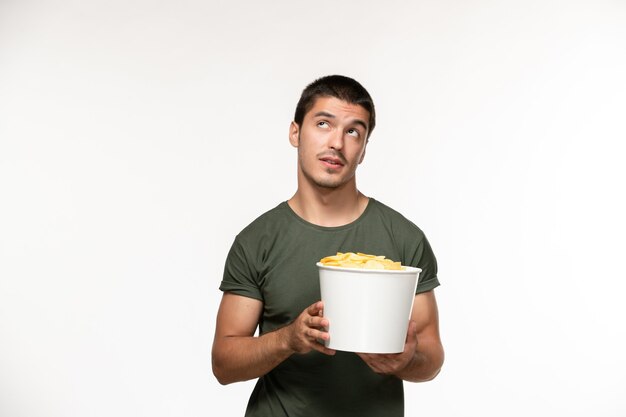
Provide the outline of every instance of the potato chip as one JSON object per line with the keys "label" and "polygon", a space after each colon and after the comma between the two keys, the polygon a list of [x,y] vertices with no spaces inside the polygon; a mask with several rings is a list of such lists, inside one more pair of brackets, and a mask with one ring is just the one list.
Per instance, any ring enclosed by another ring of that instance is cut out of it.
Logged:
{"label": "potato chip", "polygon": [[324,257],[319,262],[326,266],[336,266],[348,268],[355,268],[387,270],[405,270],[406,268],[399,262],[395,262],[380,255],[372,255],[359,252],[355,253],[351,252],[344,253],[338,252],[336,255]]}

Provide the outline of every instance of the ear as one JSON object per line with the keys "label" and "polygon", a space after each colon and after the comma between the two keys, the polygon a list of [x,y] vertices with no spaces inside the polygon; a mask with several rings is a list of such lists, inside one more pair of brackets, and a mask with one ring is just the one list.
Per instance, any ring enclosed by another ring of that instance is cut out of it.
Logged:
{"label": "ear", "polygon": [[292,146],[293,146],[297,148],[299,145],[299,125],[293,121],[292,121],[290,125],[289,132],[289,140]]}

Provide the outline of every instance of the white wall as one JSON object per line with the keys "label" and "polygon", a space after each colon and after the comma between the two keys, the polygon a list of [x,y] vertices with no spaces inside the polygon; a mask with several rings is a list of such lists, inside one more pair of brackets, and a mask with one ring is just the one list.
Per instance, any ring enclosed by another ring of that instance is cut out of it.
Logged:
{"label": "white wall", "polygon": [[432,383],[407,385],[407,415],[442,416],[623,416],[626,359],[623,255],[625,251],[624,142],[626,138],[626,3],[618,1],[389,1],[245,2],[229,1],[6,1],[0,2],[0,413],[3,417],[242,416],[253,382],[220,386],[210,372],[210,354],[223,262],[234,235],[254,218],[295,192],[295,150],[288,145],[287,130],[301,89],[320,74],[339,73],[356,77],[370,90],[378,107],[378,124],[359,174],[359,188],[403,212],[425,230],[438,256],[442,285],[437,291],[447,359],[443,373]]}

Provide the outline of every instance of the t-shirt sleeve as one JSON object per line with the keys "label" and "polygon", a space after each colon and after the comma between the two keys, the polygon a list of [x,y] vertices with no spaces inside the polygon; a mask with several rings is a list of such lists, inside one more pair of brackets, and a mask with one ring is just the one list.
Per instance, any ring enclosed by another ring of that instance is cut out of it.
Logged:
{"label": "t-shirt sleeve", "polygon": [[430,244],[424,234],[420,233],[419,239],[412,259],[410,265],[423,269],[418,278],[418,284],[416,290],[416,294],[425,292],[433,289],[440,285],[437,275],[438,270],[436,258]]}
{"label": "t-shirt sleeve", "polygon": [[236,238],[228,254],[225,265],[223,278],[221,283],[219,289],[225,292],[231,292],[235,294],[253,298],[263,301],[263,296],[257,283],[258,273],[254,265],[250,260],[241,242]]}

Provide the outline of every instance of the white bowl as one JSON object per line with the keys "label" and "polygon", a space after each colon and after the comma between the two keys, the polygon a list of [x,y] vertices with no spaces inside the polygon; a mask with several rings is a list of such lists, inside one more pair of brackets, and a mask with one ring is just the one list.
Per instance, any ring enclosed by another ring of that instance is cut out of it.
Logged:
{"label": "white bowl", "polygon": [[367,353],[398,353],[403,351],[411,312],[419,275],[421,269],[407,266],[405,270],[382,270],[326,266],[317,262],[320,280],[321,298],[324,303],[324,315],[329,321],[330,340],[325,343],[327,347],[338,350]]}

